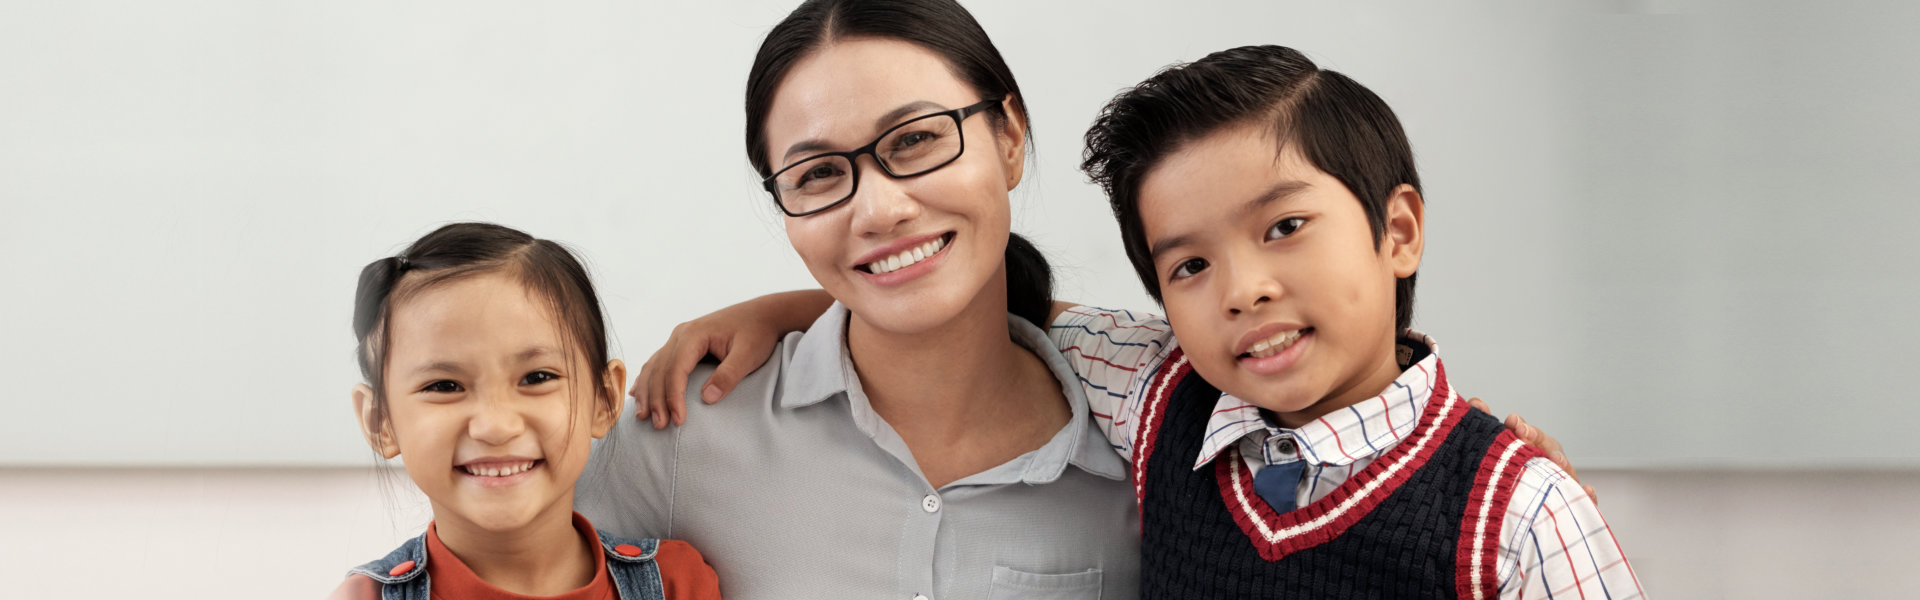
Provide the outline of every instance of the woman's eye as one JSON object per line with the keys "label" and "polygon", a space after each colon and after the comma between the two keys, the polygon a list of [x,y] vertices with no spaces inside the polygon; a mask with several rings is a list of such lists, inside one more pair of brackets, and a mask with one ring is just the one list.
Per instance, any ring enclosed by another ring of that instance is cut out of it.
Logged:
{"label": "woman's eye", "polygon": [[1181,279],[1195,275],[1206,268],[1209,264],[1204,259],[1196,258],[1192,258],[1181,262],[1175,265],[1169,277],[1175,280]]}
{"label": "woman's eye", "polygon": [[458,383],[448,380],[438,380],[430,383],[423,387],[421,391],[432,393],[457,393],[461,391],[461,387]]}
{"label": "woman's eye", "polygon": [[1273,240],[1288,236],[1294,233],[1305,223],[1306,219],[1301,217],[1294,217],[1281,220],[1270,227],[1267,231],[1267,240]]}
{"label": "woman's eye", "polygon": [[524,377],[521,383],[523,385],[536,385],[550,381],[559,380],[559,375],[545,371],[536,371],[528,374]]}
{"label": "woman's eye", "polygon": [[829,178],[839,175],[839,170],[830,165],[821,165],[804,170],[798,183],[800,184],[795,187],[802,187],[812,182]]}
{"label": "woman's eye", "polygon": [[931,139],[935,135],[929,132],[910,132],[901,136],[896,143],[896,148],[906,148],[914,146]]}

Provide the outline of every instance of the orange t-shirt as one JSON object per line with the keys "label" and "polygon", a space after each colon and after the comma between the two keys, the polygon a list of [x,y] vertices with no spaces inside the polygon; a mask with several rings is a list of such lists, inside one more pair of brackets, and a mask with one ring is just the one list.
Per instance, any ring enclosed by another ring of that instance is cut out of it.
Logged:
{"label": "orange t-shirt", "polygon": [[[619,598],[606,565],[606,557],[593,526],[584,516],[574,513],[573,526],[594,546],[595,577],[583,587],[555,596],[537,597],[518,594],[501,589],[483,581],[441,542],[432,523],[426,533],[428,575],[431,580],[430,595],[436,600],[472,599],[525,600],[540,598],[548,600],[613,600]],[[654,559],[660,571],[666,600],[716,600],[720,598],[716,573],[690,544],[679,540],[661,540]],[[355,574],[335,592],[335,598],[379,598],[379,584]]]}

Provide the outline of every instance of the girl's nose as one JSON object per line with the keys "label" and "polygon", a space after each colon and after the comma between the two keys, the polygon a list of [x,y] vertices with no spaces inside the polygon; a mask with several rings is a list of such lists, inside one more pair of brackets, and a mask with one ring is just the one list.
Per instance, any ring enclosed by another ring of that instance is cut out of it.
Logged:
{"label": "girl's nose", "polygon": [[493,445],[503,444],[521,435],[525,430],[525,420],[507,394],[495,393],[482,398],[469,422],[469,436],[478,441]]}

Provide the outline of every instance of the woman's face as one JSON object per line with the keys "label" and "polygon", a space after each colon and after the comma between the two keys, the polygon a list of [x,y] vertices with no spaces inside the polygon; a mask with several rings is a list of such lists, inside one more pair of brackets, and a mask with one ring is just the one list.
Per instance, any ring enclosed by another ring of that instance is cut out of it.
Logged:
{"label": "woman's face", "polygon": [[[1004,254],[1010,227],[1008,192],[1019,182],[1024,162],[1024,131],[1017,119],[996,120],[980,113],[960,123],[966,150],[954,162],[927,174],[903,179],[890,178],[867,154],[858,158],[858,190],[848,202],[820,213],[785,219],[789,239],[818,283],[865,322],[886,331],[909,333],[927,330],[953,319],[963,308],[993,292],[1004,312]],[[766,121],[769,156],[773,171],[822,152],[843,151],[866,145],[886,130],[915,117],[968,106],[986,99],[953,74],[947,61],[923,47],[904,41],[866,38],[830,42],[793,66],[777,90]]]}

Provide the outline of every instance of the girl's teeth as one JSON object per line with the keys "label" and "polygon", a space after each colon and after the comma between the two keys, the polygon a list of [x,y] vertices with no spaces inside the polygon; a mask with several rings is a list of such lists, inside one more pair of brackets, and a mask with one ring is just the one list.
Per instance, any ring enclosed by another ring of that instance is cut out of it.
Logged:
{"label": "girl's teeth", "polygon": [[514,465],[499,467],[466,467],[465,470],[471,474],[478,476],[493,477],[502,477],[517,474],[531,469],[534,463],[532,460]]}
{"label": "girl's teeth", "polygon": [[917,263],[939,252],[945,245],[944,237],[940,237],[921,245],[873,262],[868,265],[869,270],[876,274],[882,274],[894,271]]}

